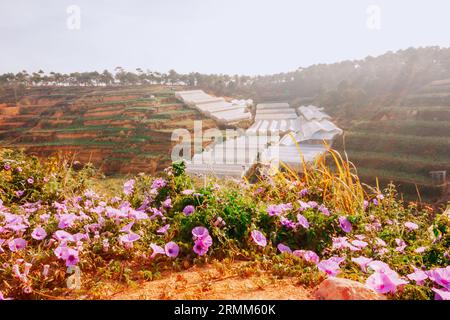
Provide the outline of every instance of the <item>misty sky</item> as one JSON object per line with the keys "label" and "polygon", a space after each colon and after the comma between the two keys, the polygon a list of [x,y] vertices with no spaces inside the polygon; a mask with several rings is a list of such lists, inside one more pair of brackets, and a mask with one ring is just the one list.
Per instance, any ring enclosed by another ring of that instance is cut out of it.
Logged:
{"label": "misty sky", "polygon": [[[444,0],[410,1],[404,0],[341,0],[316,0],[312,1],[290,0],[220,0],[88,0],[84,1],[70,0],[0,0],[0,72],[16,72],[23,69],[65,72],[113,70],[117,65],[133,71],[137,67],[164,72],[172,68],[181,73],[196,71],[204,73],[251,74],[267,74],[288,71],[318,63],[327,63],[381,54],[387,51],[428,45],[450,46],[450,1]],[[81,11],[80,30],[71,30],[66,26],[69,15],[66,11],[69,5],[77,5]],[[366,23],[368,18],[367,9],[370,5],[376,5],[381,9],[380,30],[369,29]]]}

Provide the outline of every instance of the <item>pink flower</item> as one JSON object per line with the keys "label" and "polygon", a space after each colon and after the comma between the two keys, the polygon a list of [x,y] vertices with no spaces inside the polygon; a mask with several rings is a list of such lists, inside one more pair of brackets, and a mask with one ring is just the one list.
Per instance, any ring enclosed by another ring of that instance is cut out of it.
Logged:
{"label": "pink flower", "polygon": [[415,253],[422,253],[426,251],[428,247],[424,246],[420,247],[419,247],[414,250]]}
{"label": "pink flower", "polygon": [[318,209],[319,211],[326,216],[330,216],[330,213],[328,208],[322,204],[318,207]]}
{"label": "pink flower", "polygon": [[309,204],[304,202],[300,200],[298,202],[300,205],[299,211],[303,211],[311,207],[310,206]]}
{"label": "pink flower", "polygon": [[385,241],[379,238],[376,238],[376,244],[379,246],[385,247],[387,245]]}
{"label": "pink flower", "polygon": [[287,253],[291,254],[292,252],[292,250],[287,246],[281,243],[279,243],[277,247],[280,252],[283,253]]}
{"label": "pink flower", "polygon": [[189,195],[193,194],[195,190],[189,189],[185,189],[187,190],[183,190],[181,193],[184,195]]}
{"label": "pink flower", "polygon": [[407,221],[409,222],[405,222],[404,225],[405,227],[409,229],[409,231],[417,230],[420,227],[415,223],[411,222]]}
{"label": "pink flower", "polygon": [[27,180],[27,181],[29,184],[33,184],[34,182],[34,181],[33,177],[29,177]]}
{"label": "pink flower", "polygon": [[167,198],[164,202],[163,200],[162,206],[167,209],[172,207],[172,202],[170,198]]}
{"label": "pink flower", "polygon": [[413,269],[416,270],[412,273],[407,275],[406,277],[411,280],[415,281],[418,285],[422,285],[425,280],[428,279],[428,275],[423,271],[419,269],[415,268]]}
{"label": "pink flower", "polygon": [[77,250],[70,248],[65,245],[59,245],[54,251],[55,255],[60,259],[65,260],[66,265],[67,267],[76,265],[79,261],[79,253]]}
{"label": "pink flower", "polygon": [[348,241],[347,242],[347,237],[333,237],[332,240],[332,249],[337,250],[343,249],[348,247],[348,245],[350,245]]}
{"label": "pink flower", "polygon": [[297,219],[299,222],[297,223],[303,227],[303,228],[308,229],[310,225],[309,224],[308,220],[302,215],[301,214],[297,214]]}
{"label": "pink flower", "polygon": [[202,239],[208,236],[209,234],[208,229],[204,227],[200,226],[196,226],[198,227],[193,228],[191,232],[194,240],[201,239]]}
{"label": "pink flower", "polygon": [[79,262],[79,253],[77,250],[70,248],[67,247],[64,251],[63,249],[62,258],[63,260],[64,258],[67,267],[74,266]]}
{"label": "pink flower", "polygon": [[55,238],[59,241],[66,241],[73,242],[74,240],[73,235],[63,230],[59,230],[54,233]]}
{"label": "pink flower", "polygon": [[361,256],[357,258],[352,258],[351,260],[359,265],[361,269],[363,272],[367,272],[367,266],[373,259]]}
{"label": "pink flower", "polygon": [[61,214],[59,218],[59,221],[58,228],[63,229],[72,227],[74,223],[77,218],[77,216],[73,214]]}
{"label": "pink flower", "polygon": [[205,227],[199,226],[192,229],[193,240],[195,241],[193,249],[195,253],[201,256],[207,253],[207,252],[209,248],[212,244],[212,239],[208,231]]}
{"label": "pink flower", "polygon": [[[201,239],[197,239],[194,244],[193,251],[200,256],[202,256],[207,253],[207,252],[209,248],[205,242]],[[210,237],[209,234],[207,237],[211,238]]]}
{"label": "pink flower", "polygon": [[387,264],[381,261],[376,260],[368,263],[368,267],[375,271],[366,281],[366,285],[379,293],[386,293],[388,292],[395,293],[397,286],[403,285],[408,283],[408,282],[400,278],[397,273],[390,268]]}
{"label": "pink flower", "polygon": [[427,271],[426,272],[426,273],[432,281],[448,290],[450,290],[450,266],[445,267],[447,268],[437,268]]}
{"label": "pink flower", "polygon": [[408,283],[408,282],[400,278],[396,272],[390,269],[388,270],[380,270],[375,272],[367,278],[366,282],[366,286],[377,292],[382,294],[389,293],[395,293],[398,286],[404,285]]}
{"label": "pink flower", "polygon": [[404,252],[404,250],[407,246],[405,242],[401,239],[397,238],[395,240],[397,245],[398,246],[394,249],[399,252]]}
{"label": "pink flower", "polygon": [[129,179],[131,180],[126,181],[123,186],[123,193],[128,196],[128,195],[132,194],[132,193],[134,189],[135,181],[134,179]]}
{"label": "pink flower", "polygon": [[355,246],[359,248],[365,248],[368,244],[367,242],[359,240],[353,240],[351,243]]}
{"label": "pink flower", "polygon": [[391,270],[388,264],[385,263],[381,261],[377,260],[373,261],[368,263],[368,267],[375,271],[375,272],[380,271],[386,271]]}
{"label": "pink flower", "polygon": [[352,230],[352,226],[349,220],[344,216],[340,216],[339,219],[340,226],[343,231],[347,233],[351,232]]}
{"label": "pink flower", "polygon": [[151,188],[153,189],[157,189],[165,187],[167,184],[167,183],[164,179],[160,178],[156,179],[155,179],[152,184]]}
{"label": "pink flower", "polygon": [[318,207],[318,203],[314,201],[308,201],[307,203],[310,207],[311,208],[316,208]]}
{"label": "pink flower", "polygon": [[366,200],[363,201],[363,206],[364,210],[366,210],[369,204],[370,203]]}
{"label": "pink flower", "polygon": [[317,266],[319,270],[324,272],[328,275],[333,277],[337,275],[341,271],[340,268],[339,263],[331,259],[326,259],[328,260],[323,260],[318,263]]}
{"label": "pink flower", "polygon": [[442,289],[432,288],[432,292],[433,290],[435,293],[435,300],[450,300],[450,291],[448,290]]}
{"label": "pink flower", "polygon": [[259,246],[264,247],[267,245],[267,241],[265,236],[259,231],[258,230],[254,230],[251,232],[251,236],[254,242]]}
{"label": "pink flower", "polygon": [[41,227],[36,227],[38,228],[35,228],[31,235],[33,239],[38,240],[43,240],[47,235],[46,231]]}
{"label": "pink flower", "polygon": [[150,246],[153,251],[153,252],[150,257],[150,259],[153,259],[156,255],[161,254],[165,254],[166,252],[162,247],[157,245],[153,243],[151,243]]}
{"label": "pink flower", "polygon": [[21,250],[25,248],[27,244],[25,240],[22,238],[15,238],[17,239],[10,240],[8,243],[9,249],[13,252],[15,252]]}
{"label": "pink flower", "polygon": [[278,205],[269,205],[267,208],[267,212],[269,216],[279,216],[282,212],[282,210],[280,206]]}
{"label": "pink flower", "polygon": [[185,216],[188,216],[192,214],[195,210],[194,206],[190,205],[188,205],[183,209],[183,214],[184,212]]}
{"label": "pink flower", "polygon": [[311,263],[318,264],[319,262],[319,257],[314,251],[306,250],[295,250],[293,253],[294,255],[303,259],[308,262],[313,262]]}
{"label": "pink flower", "polygon": [[119,241],[126,244],[130,244],[140,239],[140,236],[130,231],[130,232],[126,234],[119,237]]}
{"label": "pink flower", "polygon": [[131,222],[126,225],[119,230],[120,232],[124,232],[128,233],[131,232],[131,229],[134,224],[134,220],[133,222]]}
{"label": "pink flower", "polygon": [[170,228],[170,224],[166,224],[166,225],[162,227],[157,230],[157,233],[162,234],[167,234],[168,229]]}
{"label": "pink flower", "polygon": [[174,242],[168,242],[165,246],[165,252],[168,257],[175,258],[178,256],[179,250],[179,246]]}

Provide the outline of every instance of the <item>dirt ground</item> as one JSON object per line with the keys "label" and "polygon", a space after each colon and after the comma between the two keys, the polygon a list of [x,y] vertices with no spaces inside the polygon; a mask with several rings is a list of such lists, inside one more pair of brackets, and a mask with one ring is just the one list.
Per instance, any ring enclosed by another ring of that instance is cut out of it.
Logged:
{"label": "dirt ground", "polygon": [[288,278],[278,279],[267,273],[261,273],[257,275],[251,275],[247,276],[239,275],[234,268],[229,269],[225,272],[213,266],[208,266],[204,267],[193,267],[185,271],[164,275],[162,279],[139,283],[139,288],[135,289],[126,288],[113,294],[109,297],[114,300],[134,300],[171,299],[175,300],[180,299],[194,299],[196,300],[207,299],[213,300],[218,299],[238,299],[257,300],[261,299],[286,300],[292,299],[297,300],[311,300],[315,298],[311,295],[311,290],[298,285],[295,278]]}

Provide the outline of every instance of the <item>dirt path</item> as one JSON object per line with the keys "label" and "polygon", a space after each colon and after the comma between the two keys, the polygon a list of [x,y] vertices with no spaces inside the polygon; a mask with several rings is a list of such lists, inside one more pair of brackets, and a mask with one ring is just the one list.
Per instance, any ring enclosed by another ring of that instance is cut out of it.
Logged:
{"label": "dirt path", "polygon": [[193,299],[197,300],[206,299],[246,299],[250,300],[269,299],[286,300],[290,299],[301,300],[310,300],[315,298],[311,295],[311,290],[298,285],[295,278],[289,278],[277,279],[270,274],[264,273],[251,275],[247,276],[239,275],[235,268],[228,269],[225,271],[212,266],[205,267],[194,267],[185,271],[173,273],[166,275],[160,280],[151,281],[139,283],[139,289],[131,289],[127,288],[112,295],[110,299],[117,300],[165,299]]}

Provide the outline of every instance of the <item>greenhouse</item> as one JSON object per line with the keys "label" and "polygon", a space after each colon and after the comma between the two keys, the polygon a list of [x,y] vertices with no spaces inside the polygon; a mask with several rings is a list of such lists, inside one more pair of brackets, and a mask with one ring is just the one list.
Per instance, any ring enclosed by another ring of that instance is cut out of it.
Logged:
{"label": "greenhouse", "polygon": [[[241,136],[207,146],[203,152],[194,155],[191,161],[187,161],[187,172],[193,175],[211,175],[219,177],[227,176],[232,177],[243,177],[257,164],[273,169],[279,169],[282,164],[299,170],[304,162],[309,162],[325,152],[327,145],[331,146],[336,136],[342,134],[342,130],[333,123],[330,116],[323,112],[323,108],[311,105],[294,108],[287,103],[262,103],[255,106],[254,122]],[[249,100],[233,100],[229,102],[224,99],[211,96],[200,90],[176,92],[177,98],[219,122],[231,123],[251,119],[251,114],[246,109],[253,102]]]}
{"label": "greenhouse", "polygon": [[251,113],[247,109],[253,102],[250,100],[233,100],[229,102],[221,97],[215,97],[208,94],[201,90],[191,90],[189,91],[179,91],[175,93],[176,98],[182,101],[187,105],[196,109],[207,116],[208,116],[220,123],[227,124],[233,124],[242,121],[252,119]]}

